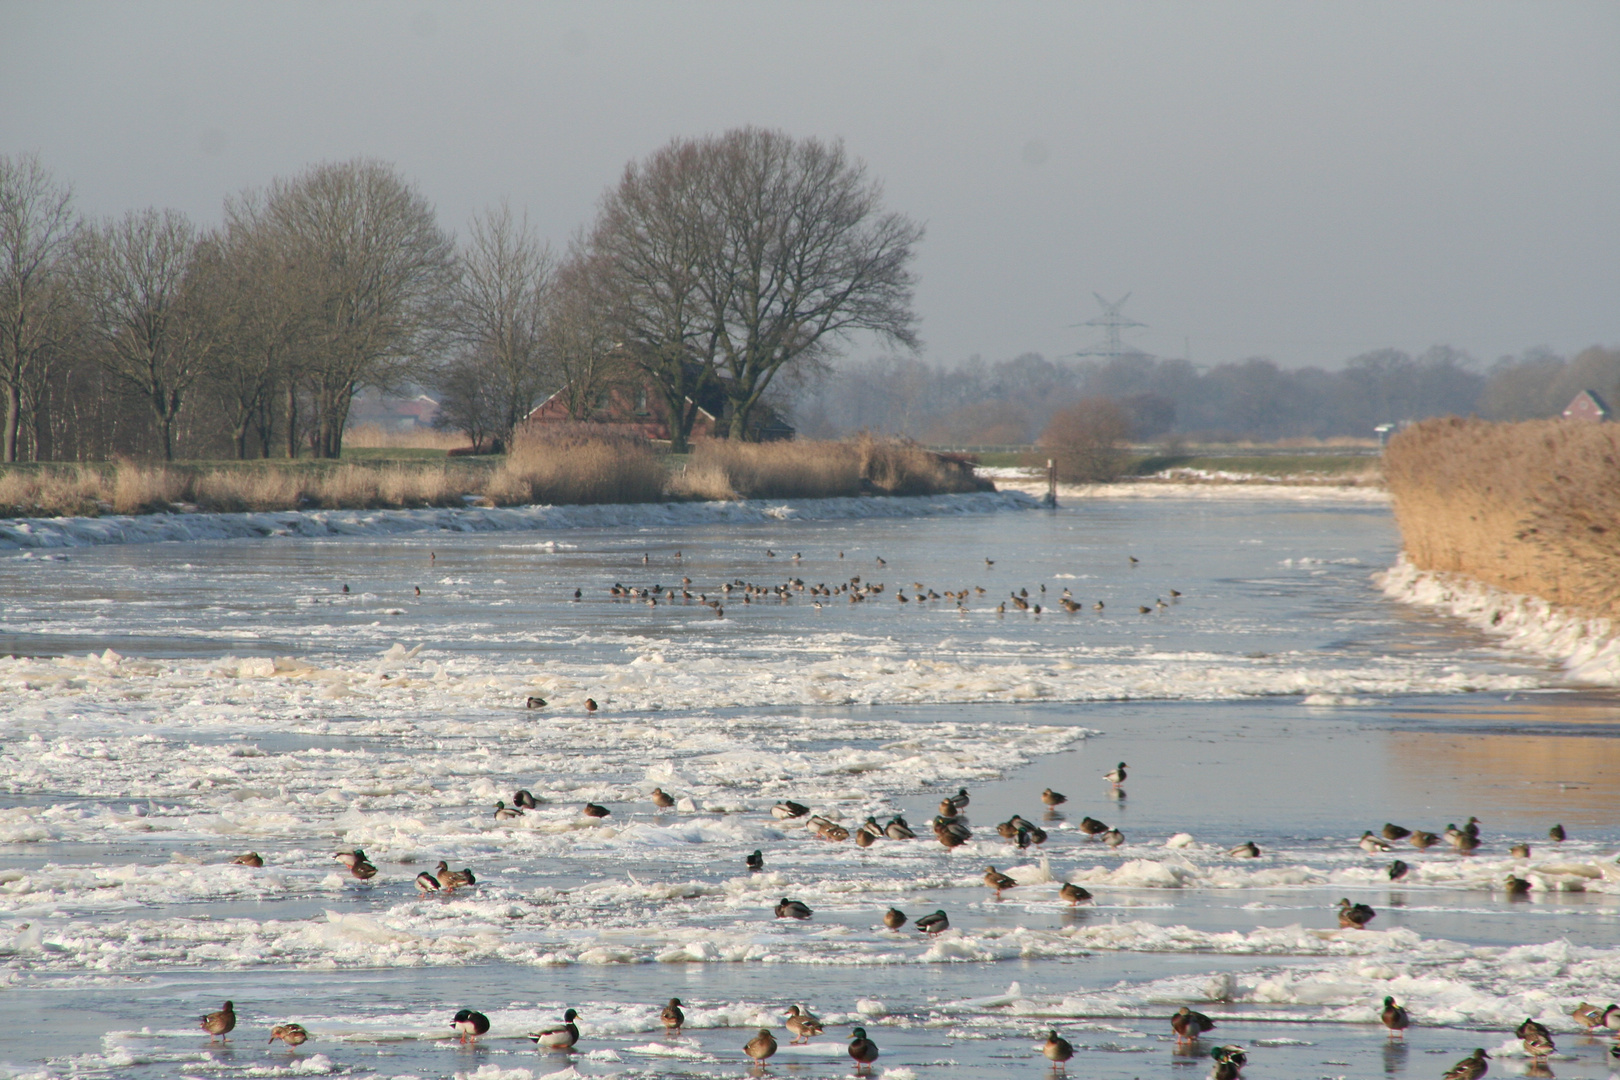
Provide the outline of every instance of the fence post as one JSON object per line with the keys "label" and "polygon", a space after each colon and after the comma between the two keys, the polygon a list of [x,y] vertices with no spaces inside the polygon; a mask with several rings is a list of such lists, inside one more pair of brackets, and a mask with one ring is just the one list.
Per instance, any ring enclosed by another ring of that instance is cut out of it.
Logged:
{"label": "fence post", "polygon": [[1048,491],[1043,501],[1044,505],[1050,508],[1057,508],[1057,472],[1055,466],[1055,460],[1049,458],[1046,463],[1048,486]]}

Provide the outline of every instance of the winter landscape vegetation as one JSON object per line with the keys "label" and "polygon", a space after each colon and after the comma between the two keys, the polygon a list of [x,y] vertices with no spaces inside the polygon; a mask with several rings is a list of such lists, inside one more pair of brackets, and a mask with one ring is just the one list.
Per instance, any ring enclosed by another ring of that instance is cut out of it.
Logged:
{"label": "winter landscape vegetation", "polygon": [[1620,1064],[1620,444],[1614,200],[1617,17],[1604,6],[1435,8],[1095,5],[560,9],[15,5],[1,4],[0,247],[0,1080],[716,1078],[1266,1077],[1610,1077]]}

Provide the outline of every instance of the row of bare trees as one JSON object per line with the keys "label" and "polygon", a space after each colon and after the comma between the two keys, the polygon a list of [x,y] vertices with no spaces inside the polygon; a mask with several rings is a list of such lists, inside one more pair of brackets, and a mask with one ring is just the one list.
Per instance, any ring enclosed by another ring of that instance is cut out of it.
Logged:
{"label": "row of bare trees", "polygon": [[0,389],[6,394],[2,458],[98,457],[114,451],[205,454],[338,456],[352,400],[361,389],[433,388],[441,400],[441,421],[480,442],[502,442],[539,401],[558,391],[571,417],[589,420],[607,388],[634,383],[660,396],[677,449],[684,448],[701,403],[723,400],[724,433],[749,439],[772,394],[817,369],[851,335],[864,332],[907,347],[916,345],[909,265],[923,229],[883,207],[881,186],[838,144],[749,128],[672,142],[627,170],[603,196],[596,218],[557,255],[527,220],[504,203],[474,217],[460,246],[439,226],[432,206],[390,166],[369,159],[320,165],[226,200],[221,225],[203,230],[175,211],[135,210],[112,222],[85,221],[73,209],[72,195],[31,156],[0,157]]}

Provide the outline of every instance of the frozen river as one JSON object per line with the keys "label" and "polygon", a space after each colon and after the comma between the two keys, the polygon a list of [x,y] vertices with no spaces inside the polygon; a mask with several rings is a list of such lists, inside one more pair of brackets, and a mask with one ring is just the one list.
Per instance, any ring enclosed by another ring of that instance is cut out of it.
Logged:
{"label": "frozen river", "polygon": [[[0,710],[0,1077],[355,1077],[742,1076],[742,1044],[764,1025],[783,1043],[770,1071],[804,1079],[848,1074],[848,1028],[863,1023],[882,1051],[876,1072],[899,1080],[1046,1074],[1038,1045],[1053,1026],[1077,1047],[1072,1076],[1202,1078],[1211,1045],[1248,1046],[1248,1077],[1438,1076],[1477,1045],[1492,1053],[1492,1074],[1608,1077],[1607,1042],[1576,1034],[1571,1005],[1620,999],[1620,698],[1564,685],[1557,672],[1382,595],[1371,576],[1394,559],[1399,540],[1383,503],[1327,493],[1314,498],[1097,499],[1041,510],[869,517],[802,515],[535,521],[479,533],[346,527],[353,535],[124,544],[0,554]],[[845,825],[904,814],[919,839],[829,843],[769,811],[787,798]],[[1481,849],[1363,852],[1356,839],[1388,822],[1437,832],[1481,818]],[[972,840],[949,851],[926,828],[942,797],[967,787]],[[581,1013],[577,1053],[536,1053],[525,1032],[555,1025],[569,1006]],[[1525,1058],[1511,1029],[1530,1015],[1552,1026],[1559,1052],[1543,1067]],[[412,880],[442,860],[477,873],[476,887],[423,897]],[[1185,1003],[1219,1023],[1195,1050],[1175,1045],[1167,1017]],[[891,905],[913,916],[945,909],[952,929],[935,937],[881,925]],[[228,1044],[211,1045],[195,1019],[231,998],[240,1018]],[[828,1033],[792,1047],[781,1020],[795,1002],[820,1015]],[[1015,812],[1047,829],[1046,844],[1022,852],[994,829]],[[492,1030],[472,1047],[455,1043],[449,1019],[464,1006],[488,1014]],[[1392,1043],[1375,1017],[1386,994],[1411,1008],[1414,1030]],[[312,1034],[296,1053],[265,1044],[270,1026],[291,1021]],[[1378,911],[1369,930],[1338,929],[1341,896]],[[358,846],[380,871],[360,882],[331,856]],[[856,578],[885,587],[860,602],[814,590]],[[678,995],[689,1019],[682,1036],[665,1036],[657,1012]],[[1117,827],[1125,843],[1112,850],[1077,828],[1087,815]],[[541,803],[514,821],[492,816],[521,787]],[[675,600],[612,596],[613,585],[676,588]],[[980,879],[990,863],[1021,882],[998,898]],[[783,896],[813,908],[809,922],[772,917]],[[1065,880],[1095,894],[1077,909],[1057,896]],[[1101,777],[1120,760],[1130,764],[1122,792]],[[1505,893],[1509,873],[1532,883],[1527,899]],[[662,812],[648,798],[657,785],[681,802]],[[1069,795],[1053,813],[1039,799],[1047,786]],[[1258,860],[1226,854],[1251,840]]]}

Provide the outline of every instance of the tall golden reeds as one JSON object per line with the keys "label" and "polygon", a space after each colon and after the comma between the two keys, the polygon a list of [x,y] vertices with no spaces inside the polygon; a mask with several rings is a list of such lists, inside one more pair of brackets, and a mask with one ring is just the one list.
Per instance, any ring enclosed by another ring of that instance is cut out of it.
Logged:
{"label": "tall golden reeds", "polygon": [[603,433],[600,428],[586,423],[519,430],[504,462],[484,487],[485,498],[497,504],[555,503],[564,504],[634,503],[658,501],[663,497],[667,470],[645,439]]}
{"label": "tall golden reeds", "polygon": [[1408,559],[1420,568],[1460,573],[1505,589],[1603,615],[1620,615],[1620,426],[1548,419],[1510,424],[1447,418],[1422,421],[1392,438],[1385,454],[1385,471]]}

